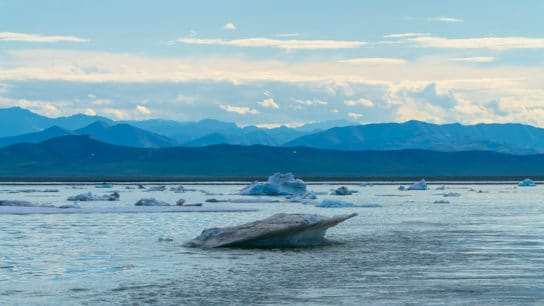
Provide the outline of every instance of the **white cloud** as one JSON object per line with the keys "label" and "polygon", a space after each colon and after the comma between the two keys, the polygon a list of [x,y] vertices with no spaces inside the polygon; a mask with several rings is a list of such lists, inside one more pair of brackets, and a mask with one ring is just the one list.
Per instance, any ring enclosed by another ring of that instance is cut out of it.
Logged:
{"label": "white cloud", "polygon": [[137,105],[136,108],[137,111],[145,115],[147,115],[151,114],[151,111],[146,107],[141,105]]}
{"label": "white cloud", "polygon": [[424,33],[413,32],[409,33],[400,33],[384,35],[384,38],[403,38],[410,37],[425,36],[429,36],[429,33]]}
{"label": "white cloud", "polygon": [[337,62],[341,63],[350,64],[402,64],[406,63],[406,61],[402,59],[394,58],[354,58],[350,59],[340,60]]}
{"label": "white cloud", "polygon": [[194,96],[185,95],[181,93],[180,93],[176,96],[175,100],[183,104],[193,104],[196,102],[197,98]]}
{"label": "white cloud", "polygon": [[88,42],[88,39],[72,36],[48,36],[36,34],[19,33],[9,32],[0,32],[0,41],[10,41],[31,42],[42,43],[65,42]]}
{"label": "white cloud", "polygon": [[268,108],[273,108],[278,109],[280,108],[278,104],[271,98],[267,98],[257,103],[263,107]]}
{"label": "white cloud", "polygon": [[318,99],[310,99],[306,100],[294,99],[293,101],[298,104],[305,105],[327,105],[328,103],[329,102]]}
{"label": "white cloud", "polygon": [[350,112],[349,114],[348,112],[348,116],[353,119],[358,119],[364,115],[358,113],[354,113]]}
{"label": "white cloud", "polygon": [[282,40],[266,38],[250,38],[229,40],[223,39],[217,39],[213,38],[209,39],[189,38],[181,38],[176,40],[177,42],[186,44],[209,45],[219,45],[241,47],[269,47],[292,50],[293,49],[343,49],[360,47],[366,44],[366,42],[358,41],[323,40]]}
{"label": "white cloud", "polygon": [[459,62],[464,62],[483,63],[492,62],[496,60],[496,58],[495,57],[485,56],[479,56],[477,57],[469,57],[455,58],[451,58],[450,61]]}
{"label": "white cloud", "polygon": [[333,109],[332,108],[331,113],[339,113],[339,110],[337,109]]}
{"label": "white cloud", "polygon": [[105,108],[101,110],[101,112],[109,116],[111,116],[118,120],[124,120],[129,119],[129,115],[127,111],[121,109],[111,108]]}
{"label": "white cloud", "polygon": [[347,107],[348,106],[352,107],[355,106],[374,107],[374,103],[370,100],[362,98],[355,100],[345,100],[344,103]]}
{"label": "white cloud", "polygon": [[224,25],[223,25],[222,29],[225,30],[235,30],[238,28],[231,22],[229,22]]}
{"label": "white cloud", "polygon": [[457,23],[465,21],[462,19],[450,17],[438,16],[440,17],[436,17],[430,18],[430,20],[435,21],[450,23]]}
{"label": "white cloud", "polygon": [[85,115],[93,116],[96,116],[96,112],[92,109],[90,108],[85,109],[83,112]]}
{"label": "white cloud", "polygon": [[544,38],[514,37],[492,37],[470,38],[450,38],[430,36],[421,36],[406,39],[409,41],[416,43],[421,47],[436,48],[470,49],[487,49],[496,50],[519,49],[539,49],[544,48]]}
{"label": "white cloud", "polygon": [[252,114],[254,115],[259,113],[256,109],[252,109],[248,107],[242,107],[227,105],[219,105],[220,108],[228,112],[239,113],[237,114],[243,115],[248,114]]}
{"label": "white cloud", "polygon": [[282,33],[273,35],[271,36],[278,37],[295,37],[299,36],[299,33]]}

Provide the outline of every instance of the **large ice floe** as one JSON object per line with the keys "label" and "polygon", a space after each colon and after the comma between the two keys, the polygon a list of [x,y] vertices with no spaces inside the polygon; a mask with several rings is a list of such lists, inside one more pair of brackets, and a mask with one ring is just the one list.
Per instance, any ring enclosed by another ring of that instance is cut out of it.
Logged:
{"label": "large ice floe", "polygon": [[528,178],[526,178],[518,183],[518,186],[521,187],[532,187],[536,186],[535,182],[532,180]]}
{"label": "large ice floe", "polygon": [[306,185],[304,181],[295,178],[293,174],[289,173],[281,174],[283,173],[275,173],[274,175],[270,176],[266,182],[255,182],[243,188],[240,192],[241,195],[269,195],[273,196],[282,195],[291,195],[304,194],[306,191]]}
{"label": "large ice floe", "polygon": [[214,248],[223,247],[260,248],[279,248],[313,246],[320,245],[327,241],[324,236],[327,229],[357,215],[356,213],[341,215],[330,217],[312,214],[291,214],[279,213],[265,219],[236,226],[220,228],[215,227],[203,230],[201,234],[196,238],[185,243],[184,246],[189,247]]}
{"label": "large ice floe", "polygon": [[97,195],[90,193],[92,192],[86,192],[88,193],[84,193],[73,196],[68,197],[67,200],[70,201],[115,201],[119,200],[120,196],[118,192],[114,192],[104,195]]}

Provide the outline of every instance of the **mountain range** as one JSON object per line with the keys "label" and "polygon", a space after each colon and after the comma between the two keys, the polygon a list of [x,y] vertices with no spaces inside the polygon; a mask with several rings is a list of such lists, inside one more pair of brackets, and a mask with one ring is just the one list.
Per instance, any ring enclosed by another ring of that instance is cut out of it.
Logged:
{"label": "mountain range", "polygon": [[88,135],[99,141],[116,145],[143,148],[160,148],[181,146],[188,147],[201,147],[220,144],[243,145],[262,145],[274,147],[307,147],[332,150],[377,150],[381,151],[410,149],[448,152],[465,151],[490,151],[522,155],[544,153],[544,129],[522,124],[478,124],[474,125],[448,124],[435,124],[418,121],[409,121],[402,123],[384,123],[357,125],[348,121],[333,121],[309,124],[296,128],[291,128],[284,126],[270,129],[253,126],[240,127],[235,124],[211,119],[206,119],[194,122],[183,122],[157,119],[138,121],[118,121],[98,116],[77,115],[66,117],[50,118],[33,113],[25,109],[14,107],[0,110],[0,148],[17,143],[36,143],[57,137],[71,135]]}
{"label": "mountain range", "polygon": [[421,150],[365,151],[346,151],[326,150],[303,147],[288,148],[284,147],[221,145],[201,147],[178,147],[154,149],[119,146],[104,143],[85,135],[71,135],[54,138],[37,144],[16,144],[0,149],[0,178],[60,178],[81,179],[150,178],[249,177],[263,177],[276,172],[292,172],[301,177],[324,177],[329,178],[352,177],[375,177],[408,176],[427,177],[431,176],[464,177],[499,176],[538,176],[544,174],[544,155],[514,155],[485,151],[444,152]]}

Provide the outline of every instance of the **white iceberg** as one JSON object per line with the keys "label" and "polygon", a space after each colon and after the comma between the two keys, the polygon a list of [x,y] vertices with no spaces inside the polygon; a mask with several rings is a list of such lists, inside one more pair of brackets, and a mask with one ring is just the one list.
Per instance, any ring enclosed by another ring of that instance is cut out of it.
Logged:
{"label": "white iceberg", "polygon": [[338,200],[325,199],[320,203],[316,205],[316,207],[327,208],[339,208],[350,207],[354,207],[356,206],[352,203]]}
{"label": "white iceberg", "polygon": [[426,190],[428,189],[427,184],[425,180],[426,179],[422,179],[418,182],[414,183],[410,186],[405,189],[409,190]]}
{"label": "white iceberg", "polygon": [[67,201],[115,201],[119,200],[120,196],[118,192],[113,192],[109,194],[105,195],[95,195],[90,192],[86,193],[84,193],[73,196],[68,197]]}
{"label": "white iceberg", "polygon": [[525,179],[518,183],[518,186],[521,187],[532,187],[536,186],[535,182],[532,180],[528,178]]}
{"label": "white iceberg", "polygon": [[275,173],[274,175],[270,176],[266,182],[255,182],[243,188],[240,192],[241,195],[269,195],[273,196],[282,195],[291,195],[304,194],[306,191],[306,185],[303,181],[299,179],[295,179],[294,175],[290,173],[283,174],[279,173]]}
{"label": "white iceberg", "polygon": [[299,247],[320,245],[327,241],[324,237],[327,229],[357,215],[356,213],[329,217],[319,215],[307,214],[291,214],[279,213],[265,219],[236,226],[220,228],[215,227],[203,230],[199,236],[192,240],[185,243],[184,246],[189,247],[211,248],[226,247],[235,247],[274,248]]}

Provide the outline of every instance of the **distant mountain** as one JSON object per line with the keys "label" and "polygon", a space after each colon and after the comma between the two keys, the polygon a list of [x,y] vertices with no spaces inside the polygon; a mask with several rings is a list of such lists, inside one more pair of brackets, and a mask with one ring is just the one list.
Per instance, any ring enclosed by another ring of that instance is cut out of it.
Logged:
{"label": "distant mountain", "polygon": [[176,141],[164,136],[134,127],[128,124],[118,124],[111,126],[107,123],[102,121],[97,121],[83,128],[74,131],[74,134],[83,135],[89,135],[98,140],[108,143],[124,146],[146,148],[154,148],[169,147],[179,145]]}
{"label": "distant mountain", "polygon": [[60,136],[75,135],[88,135],[96,139],[106,143],[124,146],[147,148],[154,148],[169,147],[179,145],[176,141],[168,138],[164,136],[153,133],[125,124],[111,125],[102,121],[96,121],[88,126],[72,131],[56,126],[51,127],[42,131],[15,136],[0,138],[0,147],[4,147],[10,145],[18,143],[37,143]]}
{"label": "distant mountain", "polygon": [[107,144],[86,136],[72,136],[57,137],[38,144],[18,144],[0,149],[0,178],[16,177],[39,178],[60,178],[64,177],[73,179],[90,178],[143,178],[182,177],[190,178],[209,177],[264,177],[275,172],[292,172],[301,177],[404,177],[408,176],[415,177],[443,176],[448,177],[512,176],[536,176],[544,174],[544,155],[533,155],[523,156],[481,151],[459,152],[438,152],[422,150],[380,151],[338,151],[307,148],[288,148],[282,147],[221,145],[195,148],[180,147],[156,149],[133,148]]}
{"label": "distant mountain", "polygon": [[163,135],[176,140],[180,143],[187,146],[204,146],[218,144],[232,144],[247,145],[258,144],[275,146],[280,145],[286,142],[306,134],[305,132],[285,127],[281,127],[272,129],[259,128],[254,126],[239,127],[235,124],[211,119],[206,119],[194,122],[179,122],[167,120],[155,120],[135,121],[128,121],[126,122],[137,127]]}
{"label": "distant mountain", "polygon": [[51,127],[56,126],[69,130],[78,129],[99,120],[105,122],[112,123],[112,120],[104,117],[96,116],[89,116],[80,114],[66,117],[52,118],[39,115],[28,110],[18,107],[8,108],[0,109],[0,137],[14,136],[41,131]]}
{"label": "distant mountain", "polygon": [[36,143],[44,141],[53,138],[63,136],[71,135],[74,133],[70,131],[57,126],[53,126],[44,130],[40,132],[29,133],[16,136],[4,137],[0,138],[0,147],[4,147],[10,145],[18,143]]}
{"label": "distant mountain", "polygon": [[403,123],[390,123],[362,125],[333,128],[325,131],[303,136],[286,143],[285,146],[302,146],[325,149],[348,150],[386,150],[419,149],[443,151],[453,151],[484,150],[516,154],[528,154],[544,152],[544,129],[520,124],[483,124],[471,125],[451,124],[439,125],[416,121],[410,121]]}

